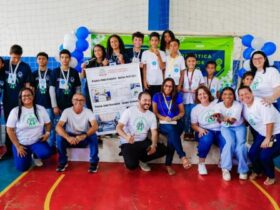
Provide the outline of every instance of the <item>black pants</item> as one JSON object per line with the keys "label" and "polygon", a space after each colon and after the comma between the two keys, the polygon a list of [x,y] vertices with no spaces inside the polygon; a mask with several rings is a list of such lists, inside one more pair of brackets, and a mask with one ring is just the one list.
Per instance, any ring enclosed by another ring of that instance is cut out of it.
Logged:
{"label": "black pants", "polygon": [[[12,143],[7,133],[7,131],[6,131],[5,135],[6,141],[5,139],[5,144],[7,149],[7,153],[8,155],[12,155]],[[5,103],[3,106],[4,110],[4,115],[5,123],[7,123],[7,120],[9,115],[11,111],[14,107],[6,106],[5,107]]]}
{"label": "black pants", "polygon": [[151,140],[147,139],[146,140],[133,143],[133,144],[126,143],[121,145],[121,151],[124,158],[124,162],[127,168],[131,170],[132,170],[136,169],[139,165],[139,161],[146,162],[162,157],[166,154],[166,147],[164,144],[158,143],[157,146],[155,154],[147,155],[147,150],[152,143]]}

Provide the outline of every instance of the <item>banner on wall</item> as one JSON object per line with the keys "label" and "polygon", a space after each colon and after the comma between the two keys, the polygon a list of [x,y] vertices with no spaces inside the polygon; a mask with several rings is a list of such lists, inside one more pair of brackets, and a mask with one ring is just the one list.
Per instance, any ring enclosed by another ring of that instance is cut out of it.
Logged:
{"label": "banner on wall", "polygon": [[98,67],[93,69],[91,68],[86,69],[87,80],[91,102],[96,118],[99,128],[97,133],[98,135],[111,134],[116,132],[115,129],[121,114],[123,110],[129,107],[137,104],[138,99],[138,95],[142,90],[142,86],[140,73],[139,64],[134,63],[132,64],[126,64],[114,66]]}
{"label": "banner on wall", "polygon": [[[205,74],[205,65],[207,61],[212,60],[216,61],[217,65],[216,70],[216,76],[221,80],[222,87],[230,85],[232,82],[233,55],[234,40],[233,37],[204,37],[182,36],[176,36],[180,41],[180,50],[183,55],[190,53],[194,53],[197,58],[197,67],[201,69],[202,73]],[[92,46],[100,44],[106,47],[108,38],[111,34],[100,34],[93,33],[91,36],[91,40]],[[120,35],[125,44],[126,48],[133,47],[132,39],[132,35]],[[143,48],[147,49],[149,45],[148,36],[146,35],[144,39]]]}

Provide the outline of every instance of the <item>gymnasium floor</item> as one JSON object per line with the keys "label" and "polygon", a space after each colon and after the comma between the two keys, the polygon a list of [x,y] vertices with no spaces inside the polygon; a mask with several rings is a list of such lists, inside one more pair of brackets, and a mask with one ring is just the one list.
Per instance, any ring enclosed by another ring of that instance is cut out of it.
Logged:
{"label": "gymnasium floor", "polygon": [[[244,210],[242,209],[267,210],[280,209],[280,181],[273,186],[266,187],[262,184],[264,178],[257,181],[240,181],[236,173],[232,173],[234,179],[230,182],[222,181],[220,169],[213,165],[208,165],[209,176],[199,176],[197,172],[197,167],[195,164],[190,170],[184,170],[180,164],[174,166],[177,172],[176,176],[170,176],[166,174],[163,165],[156,164],[152,165],[152,172],[143,172],[139,169],[132,172],[125,169],[123,164],[119,163],[101,163],[98,173],[94,174],[87,174],[88,163],[82,162],[71,162],[65,173],[59,173],[55,172],[56,164],[56,158],[55,157],[45,162],[45,166],[41,168],[34,167],[29,171],[21,174],[17,172],[13,166],[12,160],[0,161],[0,209],[11,210],[19,209],[26,210],[38,210],[42,209],[47,210],[122,210],[183,210],[187,209],[204,210]],[[280,171],[275,172],[279,181],[280,179]]]}

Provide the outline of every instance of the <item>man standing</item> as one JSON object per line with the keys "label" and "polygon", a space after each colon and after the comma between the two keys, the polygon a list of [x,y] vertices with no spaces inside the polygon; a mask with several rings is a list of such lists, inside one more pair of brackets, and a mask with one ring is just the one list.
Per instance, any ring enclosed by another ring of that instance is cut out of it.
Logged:
{"label": "man standing", "polygon": [[57,146],[59,157],[59,163],[56,171],[61,172],[65,170],[68,165],[67,162],[67,156],[66,151],[67,147],[85,147],[89,144],[90,152],[90,166],[88,172],[92,173],[97,172],[99,159],[98,156],[98,144],[96,132],[98,128],[98,125],[95,119],[93,112],[89,109],[84,107],[85,103],[85,97],[80,93],[75,93],[72,99],[73,106],[64,110],[58,123],[57,122],[56,131],[58,135],[57,140]]}
{"label": "man standing", "polygon": [[[124,162],[127,168],[131,170],[135,170],[138,166],[144,171],[149,171],[152,169],[148,166],[147,162],[158,158],[164,156],[166,152],[166,148],[163,144],[157,143],[158,137],[157,127],[157,123],[156,118],[153,112],[149,111],[151,104],[151,97],[149,93],[144,91],[139,94],[138,99],[138,105],[129,108],[124,111],[122,115],[116,128],[117,131],[120,136],[121,146],[121,151],[124,158]],[[149,129],[151,132],[151,140],[147,138]]]}

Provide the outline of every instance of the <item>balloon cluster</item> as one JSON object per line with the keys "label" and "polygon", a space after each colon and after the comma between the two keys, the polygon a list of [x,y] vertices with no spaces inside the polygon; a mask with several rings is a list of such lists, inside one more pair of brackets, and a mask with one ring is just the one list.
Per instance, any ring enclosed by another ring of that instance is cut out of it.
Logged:
{"label": "balloon cluster", "polygon": [[79,71],[81,71],[81,65],[83,61],[84,57],[84,56],[83,52],[87,50],[89,46],[89,44],[86,39],[88,36],[90,32],[89,31],[86,27],[82,26],[78,28],[77,28],[75,32],[75,33],[64,34],[64,38],[63,45],[62,43],[59,47],[59,51],[63,50],[61,49],[66,49],[70,51],[71,53],[71,60],[70,65],[71,67],[76,69]]}
{"label": "balloon cluster", "polygon": [[240,70],[239,68],[238,74],[241,78],[242,77],[244,73],[251,70],[250,65],[250,59],[253,52],[259,50],[265,53],[268,58],[270,64],[272,64],[273,63],[272,56],[276,51],[276,44],[272,42],[265,42],[264,39],[263,39],[259,37],[254,37],[253,35],[249,34],[242,36],[242,42],[243,46],[247,47],[243,52],[243,57],[244,59],[243,66]]}

